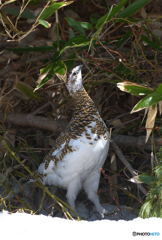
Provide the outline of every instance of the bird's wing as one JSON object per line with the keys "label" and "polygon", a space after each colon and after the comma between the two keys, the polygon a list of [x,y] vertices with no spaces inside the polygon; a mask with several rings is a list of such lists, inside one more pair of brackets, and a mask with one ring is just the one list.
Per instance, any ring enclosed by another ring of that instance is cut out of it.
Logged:
{"label": "bird's wing", "polygon": [[62,160],[66,154],[73,151],[72,147],[71,146],[70,144],[69,146],[70,138],[70,137],[68,133],[65,133],[61,135],[56,139],[55,144],[55,145],[49,153],[45,158],[45,169],[47,169],[51,160],[55,162],[56,165],[57,163],[57,162]]}

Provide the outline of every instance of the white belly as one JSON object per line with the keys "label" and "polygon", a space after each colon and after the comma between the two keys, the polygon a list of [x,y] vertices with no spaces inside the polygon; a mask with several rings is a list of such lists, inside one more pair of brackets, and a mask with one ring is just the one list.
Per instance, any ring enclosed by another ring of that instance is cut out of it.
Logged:
{"label": "white belly", "polygon": [[93,144],[90,144],[92,141],[87,139],[84,133],[79,139],[72,139],[69,143],[70,147],[71,145],[75,151],[69,153],[64,156],[64,158],[55,165],[54,161],[51,160],[47,169],[45,169],[44,163],[41,164],[38,170],[41,174],[47,175],[43,177],[44,184],[60,186],[66,188],[73,179],[80,178],[81,182],[85,180],[93,170],[99,171],[99,170],[103,165],[106,159],[109,147],[109,139],[104,139],[103,135],[100,139],[96,140],[98,141],[93,141]]}

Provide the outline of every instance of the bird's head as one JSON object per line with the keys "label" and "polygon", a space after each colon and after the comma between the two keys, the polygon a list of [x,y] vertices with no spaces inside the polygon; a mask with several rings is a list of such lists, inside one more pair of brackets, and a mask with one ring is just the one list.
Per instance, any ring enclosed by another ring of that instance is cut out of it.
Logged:
{"label": "bird's head", "polygon": [[66,86],[70,94],[72,94],[82,89],[83,89],[82,80],[82,72],[81,74],[82,65],[79,65],[74,68],[72,70],[68,76],[66,83]]}

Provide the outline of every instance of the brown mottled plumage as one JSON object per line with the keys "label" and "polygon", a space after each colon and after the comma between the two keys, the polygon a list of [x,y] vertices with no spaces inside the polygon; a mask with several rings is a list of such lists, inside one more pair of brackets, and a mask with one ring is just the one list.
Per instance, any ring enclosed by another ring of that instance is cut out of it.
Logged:
{"label": "brown mottled plumage", "polygon": [[[66,154],[75,150],[68,144],[71,139],[75,139],[79,138],[82,134],[84,131],[88,140],[94,140],[97,141],[100,137],[100,135],[104,135],[107,131],[106,125],[104,123],[100,118],[98,111],[95,106],[94,103],[85,90],[84,89],[79,91],[78,91],[73,95],[74,113],[73,117],[65,131],[56,139],[55,144],[55,145],[48,154],[45,159],[46,159],[45,163],[45,167],[47,170],[50,161],[52,160],[56,162],[62,160]],[[58,157],[56,156],[52,156],[52,154],[62,143],[67,142],[62,150],[62,154]],[[94,121],[96,121],[96,125],[95,127],[89,126],[90,129],[93,134],[97,134],[97,137],[94,139],[92,139],[91,135],[88,133],[85,127]],[[94,144],[90,141],[89,141],[89,144]],[[107,139],[107,136],[104,137]]]}

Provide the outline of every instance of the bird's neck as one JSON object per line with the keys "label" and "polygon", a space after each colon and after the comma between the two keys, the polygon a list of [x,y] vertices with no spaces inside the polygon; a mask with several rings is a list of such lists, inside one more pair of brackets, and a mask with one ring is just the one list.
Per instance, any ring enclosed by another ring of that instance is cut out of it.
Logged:
{"label": "bird's neck", "polygon": [[97,113],[98,112],[95,106],[93,101],[88,94],[84,88],[80,90],[73,94],[72,99],[73,97],[74,105],[74,113],[75,111],[77,115],[77,111],[79,113],[89,114],[93,114],[92,115]]}
{"label": "bird's neck", "polygon": [[[76,93],[72,95],[73,100],[74,108],[73,116],[67,129],[67,130],[71,132],[71,137],[75,139],[76,137],[80,137],[85,130],[85,127],[92,123],[92,122],[96,122],[97,129],[95,128],[94,127],[94,132],[101,135],[105,133],[107,130],[107,129],[104,123],[103,123],[99,113],[92,100],[89,96],[85,89],[83,89],[76,92]],[[99,128],[99,132],[98,130]]]}

